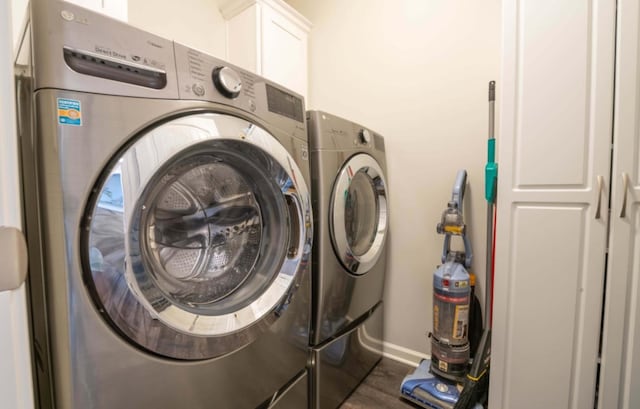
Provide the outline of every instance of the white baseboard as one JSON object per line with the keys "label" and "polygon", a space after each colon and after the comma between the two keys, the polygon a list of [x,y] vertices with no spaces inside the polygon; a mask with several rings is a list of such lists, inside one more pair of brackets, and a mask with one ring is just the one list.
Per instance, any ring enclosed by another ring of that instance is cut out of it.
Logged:
{"label": "white baseboard", "polygon": [[420,352],[416,351],[397,345],[387,342],[382,342],[383,352],[383,356],[390,359],[415,367],[417,367],[421,360],[426,359],[430,359],[430,355]]}

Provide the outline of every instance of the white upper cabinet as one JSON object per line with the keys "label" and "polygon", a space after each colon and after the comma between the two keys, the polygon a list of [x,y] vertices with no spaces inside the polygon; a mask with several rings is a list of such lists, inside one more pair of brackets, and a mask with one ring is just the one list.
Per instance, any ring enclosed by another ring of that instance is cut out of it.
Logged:
{"label": "white upper cabinet", "polygon": [[220,11],[227,21],[227,59],[232,63],[261,75],[302,95],[306,98],[308,87],[308,36],[311,26],[310,22],[282,0],[232,0],[220,2]]}
{"label": "white upper cabinet", "polygon": [[128,0],[64,0],[66,1],[91,10],[95,11],[126,22],[128,19]]}

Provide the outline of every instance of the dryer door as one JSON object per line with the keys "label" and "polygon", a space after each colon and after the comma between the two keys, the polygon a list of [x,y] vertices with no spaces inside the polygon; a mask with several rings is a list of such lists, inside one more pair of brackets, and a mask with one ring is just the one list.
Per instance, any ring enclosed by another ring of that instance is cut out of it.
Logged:
{"label": "dryer door", "polygon": [[332,241],[337,255],[342,263],[351,273],[360,275],[365,273],[373,267],[383,251],[386,237],[388,220],[387,191],[383,170],[374,158],[367,154],[357,154],[348,160],[341,170],[335,183],[332,196],[330,225]]}
{"label": "dryer door", "polygon": [[245,120],[229,115],[208,113],[186,116],[163,124],[146,132],[116,158],[94,190],[95,195],[88,207],[87,232],[85,236],[85,281],[103,315],[119,332],[135,344],[159,355],[181,359],[206,359],[237,350],[252,341],[283,313],[307,264],[311,239],[311,214],[308,190],[301,173],[287,150],[267,131]]}

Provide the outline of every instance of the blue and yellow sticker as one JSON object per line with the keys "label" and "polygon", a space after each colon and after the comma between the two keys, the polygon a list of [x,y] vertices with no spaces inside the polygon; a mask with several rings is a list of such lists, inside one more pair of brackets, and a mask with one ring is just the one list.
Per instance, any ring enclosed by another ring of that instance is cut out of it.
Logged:
{"label": "blue and yellow sticker", "polygon": [[82,125],[81,104],[79,100],[68,99],[64,98],[57,98],[58,124],[80,126]]}

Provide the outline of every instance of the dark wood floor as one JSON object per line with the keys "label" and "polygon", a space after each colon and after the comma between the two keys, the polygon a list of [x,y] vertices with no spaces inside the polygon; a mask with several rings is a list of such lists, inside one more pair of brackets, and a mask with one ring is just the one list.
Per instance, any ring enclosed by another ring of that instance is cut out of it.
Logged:
{"label": "dark wood floor", "polygon": [[414,370],[414,368],[404,364],[385,358],[384,357],[354,392],[340,407],[340,409],[414,409],[418,407],[400,398],[399,393],[400,387],[402,380],[406,375]]}

